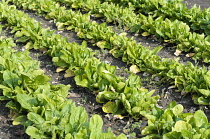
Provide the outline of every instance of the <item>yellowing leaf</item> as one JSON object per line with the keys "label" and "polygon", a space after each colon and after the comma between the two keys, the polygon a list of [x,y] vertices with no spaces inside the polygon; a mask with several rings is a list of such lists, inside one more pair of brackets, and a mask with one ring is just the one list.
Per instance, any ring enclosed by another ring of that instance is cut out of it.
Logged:
{"label": "yellowing leaf", "polygon": [[148,36],[151,35],[147,32],[144,32],[143,31],[142,36]]}
{"label": "yellowing leaf", "polygon": [[130,29],[129,27],[124,27],[125,32],[126,31]]}
{"label": "yellowing leaf", "polygon": [[63,67],[58,67],[56,70],[56,72],[60,72],[65,70],[65,68]]}
{"label": "yellowing leaf", "polygon": [[64,23],[62,23],[58,22],[56,25],[58,30],[64,30],[65,28]]}
{"label": "yellowing leaf", "polygon": [[164,42],[170,42],[170,40],[164,40]]}
{"label": "yellowing leaf", "polygon": [[64,71],[66,72],[64,76],[66,78],[71,77],[75,75],[72,71],[68,69],[69,70]]}
{"label": "yellowing leaf", "polygon": [[190,53],[186,54],[186,57],[191,57],[195,55],[195,53]]}
{"label": "yellowing leaf", "polygon": [[130,68],[130,72],[135,73],[135,74],[140,72],[140,68],[139,70],[138,66],[134,65],[133,64]]}
{"label": "yellowing leaf", "polygon": [[125,32],[121,33],[120,32],[119,36],[126,36],[128,34]]}
{"label": "yellowing leaf", "polygon": [[178,49],[176,49],[176,53],[175,51],[174,55],[179,56],[180,55],[182,51]]}
{"label": "yellowing leaf", "polygon": [[114,113],[116,109],[116,104],[113,102],[110,101],[106,103],[102,108],[102,110],[106,113]]}
{"label": "yellowing leaf", "polygon": [[106,44],[106,41],[99,41],[99,43],[98,41],[96,45],[101,48],[105,48]]}

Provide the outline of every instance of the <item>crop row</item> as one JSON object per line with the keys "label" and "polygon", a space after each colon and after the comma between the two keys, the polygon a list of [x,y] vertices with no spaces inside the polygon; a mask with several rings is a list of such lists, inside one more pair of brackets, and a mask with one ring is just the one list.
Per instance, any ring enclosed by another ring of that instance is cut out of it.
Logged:
{"label": "crop row", "polygon": [[[204,67],[193,66],[190,62],[186,65],[179,63],[178,60],[168,59],[161,59],[159,56],[155,55],[161,48],[160,47],[150,50],[137,43],[133,40],[127,37],[126,37],[124,33],[118,35],[109,27],[107,27],[105,23],[99,25],[95,22],[90,22],[90,15],[88,14],[83,15],[79,11],[75,12],[71,10],[71,9],[67,11],[65,7],[61,7],[56,3],[51,0],[8,0],[13,2],[17,5],[25,9],[36,10],[39,14],[43,14],[49,19],[56,19],[56,24],[59,29],[63,29],[74,30],[80,38],[84,38],[93,42],[101,48],[109,49],[111,54],[115,57],[122,57],[122,61],[138,66],[141,71],[146,71],[159,76],[165,78],[177,87],[181,93],[181,91],[186,93],[190,92],[193,96],[193,99],[196,104],[209,105],[210,97],[210,92],[209,88],[210,86],[209,82],[210,78],[210,72]],[[83,87],[91,87],[83,84]]]}
{"label": "crop row", "polygon": [[[80,107],[76,107],[74,102],[72,100],[66,99],[70,85],[53,85],[49,83],[50,78],[48,76],[44,75],[44,71],[39,69],[39,62],[32,59],[29,55],[29,51],[20,52],[16,52],[11,48],[15,45],[12,39],[6,39],[0,38],[0,88],[2,96],[0,96],[0,100],[6,100],[9,102],[5,105],[15,112],[13,124],[14,125],[22,124],[26,129],[26,133],[32,138],[38,138],[36,139],[45,138],[50,138],[54,139],[61,138],[69,139],[73,138],[78,139],[84,138],[85,139],[94,138],[92,139],[105,138],[116,138],[114,134],[110,132],[102,133],[102,128],[103,122],[100,116],[94,114],[88,121],[88,115],[84,108]],[[122,139],[127,138],[123,135],[119,135],[118,139]],[[1,2],[0,7],[5,6]]]}
{"label": "crop row", "polygon": [[[55,63],[64,67],[69,66],[71,71],[78,71],[76,70],[83,72],[84,65],[83,61],[79,61],[82,66],[74,66],[74,69],[71,69],[71,64],[77,64],[79,56],[81,57],[88,56],[88,54],[84,51],[88,50],[84,44],[81,46],[75,44],[71,46],[67,41],[67,40],[62,38],[58,35],[53,35],[51,31],[45,29],[41,29],[40,25],[21,12],[15,10],[15,6],[8,6],[4,3],[0,5],[2,9],[1,14],[1,18],[4,22],[8,22],[7,26],[12,27],[13,31],[16,32],[16,37],[20,37],[18,41],[26,39],[25,40],[30,42],[32,49],[34,45],[37,48],[44,47],[49,50],[47,53],[52,56]],[[154,106],[151,112],[144,112],[138,111],[142,114],[149,120],[148,125],[142,130],[142,134],[147,135],[145,138],[158,138],[162,137],[167,138],[175,137],[202,138],[206,139],[209,137],[210,129],[209,131],[210,126],[206,117],[204,113],[199,110],[194,113],[196,114],[188,113],[182,113],[184,106],[178,105],[174,102],[172,102],[165,111]],[[128,86],[130,86],[136,90],[141,86],[136,85],[130,81],[129,85],[125,87],[127,91],[125,95],[131,95],[132,92]],[[107,69],[103,71],[107,74],[102,74],[102,77],[107,80],[106,83],[113,77]],[[97,77],[97,71],[94,71],[96,74],[92,75],[91,77],[83,74],[83,78],[87,79],[84,81],[93,81]],[[95,67],[91,65],[85,68],[89,73]],[[135,93],[135,97],[140,94],[133,91]],[[114,79],[110,81],[115,85]],[[81,49],[79,55],[77,49]],[[101,70],[101,67],[97,67],[97,70]],[[111,88],[113,94],[115,89]],[[75,79],[78,74],[75,72]],[[74,60],[72,56],[76,56]],[[66,62],[69,61],[69,64]],[[125,101],[126,103],[129,101]],[[96,59],[93,60],[97,61]]]}
{"label": "crop row", "polygon": [[210,10],[210,8],[202,10],[198,7],[195,5],[190,9],[188,9],[186,5],[183,3],[183,0],[175,0],[171,1],[167,0],[101,0],[99,1],[118,4],[124,7],[132,7],[136,14],[142,13],[142,14],[146,15],[150,15],[154,18],[160,17],[161,16],[164,18],[168,18],[173,21],[174,20],[179,19],[177,20],[182,21],[189,25],[192,30],[198,32],[203,32],[207,35],[210,35],[210,26],[209,22],[210,14],[209,16]]}
{"label": "crop row", "polygon": [[121,25],[123,25],[128,29],[129,29],[133,32],[143,32],[143,35],[146,36],[152,34],[158,38],[167,42],[173,43],[177,44],[177,49],[187,52],[196,52],[193,56],[194,59],[202,60],[208,64],[210,61],[210,36],[205,37],[205,34],[198,34],[194,32],[190,32],[190,28],[187,24],[182,22],[183,21],[165,19],[161,16],[155,19],[154,17],[141,14],[138,15],[134,12],[132,7],[125,8],[118,5],[112,3],[110,4],[106,2],[101,4],[100,0],[93,0],[89,1],[83,0],[76,1],[66,0],[65,1],[61,0],[52,0],[59,2],[63,4],[64,3],[73,8],[79,8],[85,11],[89,11],[97,17],[101,16],[105,17],[107,22],[116,22]]}

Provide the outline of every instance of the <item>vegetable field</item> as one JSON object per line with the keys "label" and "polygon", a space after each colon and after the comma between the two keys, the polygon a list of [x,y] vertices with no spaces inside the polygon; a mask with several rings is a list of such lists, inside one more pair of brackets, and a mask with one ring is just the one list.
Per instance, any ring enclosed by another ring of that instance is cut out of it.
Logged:
{"label": "vegetable field", "polygon": [[177,138],[192,139],[210,139],[210,133],[210,64],[210,2],[206,0],[195,1],[190,0],[69,0],[0,0],[0,7],[0,128],[0,139],[25,139],[32,138],[43,139],[47,138],[60,139],[132,139],[140,138],[147,139],[173,139]]}

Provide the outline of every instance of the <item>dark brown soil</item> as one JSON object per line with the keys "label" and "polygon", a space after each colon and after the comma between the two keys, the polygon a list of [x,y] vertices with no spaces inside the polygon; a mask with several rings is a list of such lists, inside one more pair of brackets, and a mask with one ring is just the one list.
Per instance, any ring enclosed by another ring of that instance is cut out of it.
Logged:
{"label": "dark brown soil", "polygon": [[[56,73],[56,68],[51,61],[51,58],[45,55],[41,52],[36,50],[32,50],[30,56],[42,63],[40,68],[44,70],[46,75],[50,76],[52,80],[51,81],[52,84],[70,84],[71,88],[69,98],[73,100],[78,105],[85,107],[90,116],[94,114],[99,114],[103,118],[104,122],[104,130],[111,128],[115,134],[124,133],[130,138],[141,138],[139,128],[146,125],[147,123],[146,121],[140,122],[133,119],[127,116],[123,119],[117,119],[112,116],[114,115],[103,113],[101,109],[102,105],[97,103],[96,103],[94,95],[86,88],[78,87],[75,83],[73,78],[64,78],[64,73]],[[142,78],[143,86],[150,90],[155,89],[157,94],[161,96],[161,98],[159,102],[159,106],[165,108],[170,102],[174,100],[178,103],[183,105],[185,109],[184,112],[193,112],[196,110],[201,108],[204,109],[210,120],[210,111],[205,107],[201,107],[194,105],[191,99],[191,95],[181,96],[180,92],[176,92],[176,88],[171,88],[170,84],[163,83],[159,83],[157,78],[153,79],[149,75],[143,74],[139,74]],[[24,132],[24,128],[21,126],[12,126],[12,120],[9,116],[10,112],[8,108],[5,107],[6,102],[0,102],[0,139],[30,139]],[[175,58],[174,53],[176,49],[172,47],[173,45],[165,43],[161,43],[157,41],[152,37],[148,37],[136,36],[135,39],[137,42],[141,42],[142,46],[149,46],[153,48],[160,45],[165,46],[158,55],[163,58]],[[114,58],[105,50],[102,51],[94,47],[89,44],[90,48],[97,52],[97,58],[101,58],[100,59],[118,67],[117,73],[118,75],[128,77],[129,73],[127,69],[130,65],[125,64],[119,59]],[[31,17],[42,23],[43,27],[50,28],[56,30],[54,23],[46,20],[40,16],[37,16],[33,13],[26,11]],[[56,33],[68,38],[69,42],[75,42],[80,43],[83,41],[77,38],[75,32],[63,31],[56,31]],[[184,0],[188,3],[188,7],[191,7],[195,4],[199,5],[203,8],[208,8],[210,5],[210,0]],[[185,57],[184,54],[180,56],[180,62],[186,63],[185,62],[189,61],[194,63],[194,61],[189,58]],[[5,31],[5,35],[9,37],[13,36]],[[115,29],[120,33],[120,28],[119,30],[116,26]],[[20,46],[17,50],[23,50]],[[132,33],[127,36],[133,35]]]}

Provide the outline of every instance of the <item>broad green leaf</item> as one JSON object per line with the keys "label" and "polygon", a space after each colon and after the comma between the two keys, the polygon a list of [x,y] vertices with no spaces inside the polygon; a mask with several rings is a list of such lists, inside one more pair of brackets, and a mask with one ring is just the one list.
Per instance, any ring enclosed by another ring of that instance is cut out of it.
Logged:
{"label": "broad green leaf", "polygon": [[102,118],[98,115],[93,115],[90,119],[90,123],[89,128],[91,132],[90,134],[90,138],[93,139],[99,139],[101,134],[103,122]]}
{"label": "broad green leaf", "polygon": [[32,137],[30,138],[43,139],[48,137],[44,136],[45,135],[41,132],[43,131],[41,131],[36,128],[32,126],[29,126],[28,128],[27,126],[26,133],[30,136]]}
{"label": "broad green leaf", "polygon": [[191,139],[193,137],[192,132],[191,130],[183,129],[181,132],[181,133],[184,138],[188,138]]}
{"label": "broad green leaf", "polygon": [[6,104],[6,108],[7,107],[10,109],[17,111],[19,111],[20,107],[21,106],[17,104],[19,103],[15,101],[15,102],[11,100],[12,101],[10,101]]}
{"label": "broad green leaf", "polygon": [[207,97],[210,97],[210,90],[202,89],[198,89],[198,91],[202,94]]}
{"label": "broad green leaf", "polygon": [[72,135],[69,133],[67,133],[64,139],[73,139]]}
{"label": "broad green leaf", "polygon": [[182,136],[180,132],[174,131],[173,132],[169,132],[163,135],[163,139],[182,139]]}
{"label": "broad green leaf", "polygon": [[31,112],[27,114],[27,117],[28,119],[36,124],[42,125],[45,121],[40,115],[32,112]]}
{"label": "broad green leaf", "polygon": [[45,83],[50,81],[50,77],[46,75],[40,75],[36,76],[36,78],[34,80],[35,85],[36,84],[41,84],[39,85],[45,84]]}
{"label": "broad green leaf", "polygon": [[19,85],[18,82],[19,78],[18,75],[10,71],[4,71],[3,74],[4,83],[6,83],[9,87],[14,88],[14,87]]}
{"label": "broad green leaf", "polygon": [[181,104],[176,105],[173,109],[172,107],[172,110],[175,116],[177,116],[181,113],[182,113],[184,108],[183,107]]}
{"label": "broad green leaf", "polygon": [[202,125],[206,125],[208,123],[208,119],[203,111],[199,110],[195,112],[194,117],[194,121],[197,127],[201,127]]}
{"label": "broad green leaf", "polygon": [[9,98],[4,96],[0,96],[0,101],[8,100],[12,100]]}
{"label": "broad green leaf", "polygon": [[172,131],[182,132],[182,130],[186,130],[191,131],[192,127],[191,125],[184,121],[180,121],[182,120],[178,121],[177,121],[174,126],[173,128],[172,126]]}
{"label": "broad green leaf", "polygon": [[22,37],[23,35],[24,34],[20,31],[17,31],[14,36],[16,38]]}
{"label": "broad green leaf", "polygon": [[121,134],[115,139],[127,139],[127,138],[125,134]]}
{"label": "broad green leaf", "polygon": [[80,76],[75,76],[74,78],[76,82],[77,85],[84,87],[88,87],[89,83],[87,79],[82,79],[81,81]]}
{"label": "broad green leaf", "polygon": [[203,138],[210,138],[210,129],[208,129],[204,131]]}
{"label": "broad green leaf", "polygon": [[30,110],[30,109],[38,104],[37,100],[34,98],[28,95],[22,94],[17,94],[16,98],[17,96],[17,100],[23,108]]}
{"label": "broad green leaf", "polygon": [[196,103],[194,104],[205,105],[210,105],[210,99],[203,96],[199,97],[198,97],[196,102],[196,97],[194,101]]}
{"label": "broad green leaf", "polygon": [[108,132],[106,133],[102,133],[101,136],[102,139],[116,139],[116,135],[115,137],[114,133]]}

